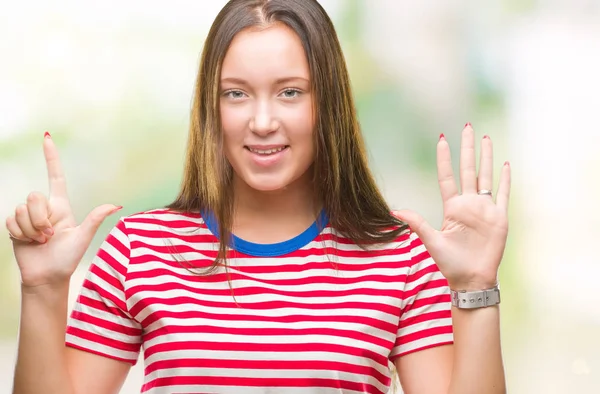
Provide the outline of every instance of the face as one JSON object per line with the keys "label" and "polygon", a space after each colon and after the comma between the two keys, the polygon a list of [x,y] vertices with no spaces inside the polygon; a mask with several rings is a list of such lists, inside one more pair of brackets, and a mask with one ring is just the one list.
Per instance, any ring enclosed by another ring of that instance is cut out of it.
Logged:
{"label": "face", "polygon": [[308,170],[314,160],[313,133],[314,129],[312,96],[310,84],[310,72],[304,49],[298,36],[289,28],[280,24],[275,24],[265,29],[250,29],[238,33],[233,40],[223,61],[220,85],[220,106],[225,155],[233,168],[236,181],[242,181],[251,188],[261,191],[276,191],[308,178]]}

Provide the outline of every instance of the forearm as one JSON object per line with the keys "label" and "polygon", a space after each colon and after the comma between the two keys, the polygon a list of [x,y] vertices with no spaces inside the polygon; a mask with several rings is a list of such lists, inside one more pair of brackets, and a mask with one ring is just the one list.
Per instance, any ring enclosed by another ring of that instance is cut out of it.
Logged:
{"label": "forearm", "polygon": [[13,394],[35,394],[39,393],[58,394],[72,394],[73,390],[71,385],[65,358],[65,334],[67,313],[69,282],[51,289],[50,288],[22,289],[21,319],[20,324],[18,352],[15,374]]}
{"label": "forearm", "polygon": [[449,394],[502,394],[506,393],[506,388],[500,341],[500,319],[498,305],[490,307],[468,310],[452,307],[452,316],[454,335],[454,359],[452,376]]}

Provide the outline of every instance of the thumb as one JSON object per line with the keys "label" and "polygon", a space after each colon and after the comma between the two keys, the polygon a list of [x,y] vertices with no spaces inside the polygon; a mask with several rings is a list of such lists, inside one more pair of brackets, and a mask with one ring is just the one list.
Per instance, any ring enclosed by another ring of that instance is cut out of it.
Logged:
{"label": "thumb", "polygon": [[407,223],[411,230],[416,233],[423,243],[425,244],[432,240],[434,235],[436,231],[422,216],[417,213],[413,211],[407,210],[401,210],[399,211],[393,211],[394,216]]}
{"label": "thumb", "polygon": [[107,217],[123,208],[122,206],[117,206],[110,204],[105,204],[95,208],[89,213],[80,226],[81,233],[86,242],[90,243],[95,234],[100,226],[104,221]]}

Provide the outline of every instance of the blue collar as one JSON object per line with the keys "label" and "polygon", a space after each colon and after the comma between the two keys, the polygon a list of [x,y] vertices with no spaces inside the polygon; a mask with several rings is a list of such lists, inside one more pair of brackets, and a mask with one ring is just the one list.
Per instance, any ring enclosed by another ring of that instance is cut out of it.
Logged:
{"label": "blue collar", "polygon": [[[247,241],[240,238],[232,234],[231,238],[230,247],[237,251],[248,255],[260,257],[272,257],[284,255],[296,251],[310,243],[318,236],[328,223],[328,217],[323,209],[317,219],[312,225],[303,232],[291,239],[282,242],[269,244],[260,244]],[[201,214],[208,229],[218,238],[219,236],[217,221],[213,213],[204,210]]]}

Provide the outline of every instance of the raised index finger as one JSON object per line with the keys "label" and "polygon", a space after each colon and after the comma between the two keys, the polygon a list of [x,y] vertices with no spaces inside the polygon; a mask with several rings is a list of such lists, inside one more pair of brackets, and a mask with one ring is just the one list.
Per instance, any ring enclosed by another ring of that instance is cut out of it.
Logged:
{"label": "raised index finger", "polygon": [[59,158],[58,151],[49,133],[47,131],[44,136],[43,148],[46,161],[50,192],[50,197],[62,197],[66,198],[68,197],[67,193],[66,182]]}

